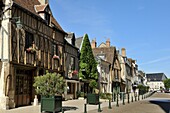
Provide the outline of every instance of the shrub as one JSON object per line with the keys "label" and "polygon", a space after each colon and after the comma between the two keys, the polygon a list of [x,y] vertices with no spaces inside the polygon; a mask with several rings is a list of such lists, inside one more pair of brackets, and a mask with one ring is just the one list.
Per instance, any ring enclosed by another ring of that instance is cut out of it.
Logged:
{"label": "shrub", "polygon": [[35,83],[32,85],[37,89],[35,89],[37,94],[45,96],[54,96],[58,94],[62,95],[61,94],[63,93],[66,86],[64,78],[59,74],[54,73],[50,73],[47,71],[45,75],[41,76],[39,76],[35,77]]}

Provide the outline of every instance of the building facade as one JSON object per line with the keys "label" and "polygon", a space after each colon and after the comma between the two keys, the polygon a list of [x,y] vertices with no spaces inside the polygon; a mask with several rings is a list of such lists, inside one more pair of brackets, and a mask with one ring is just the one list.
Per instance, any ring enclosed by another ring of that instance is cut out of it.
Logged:
{"label": "building facade", "polygon": [[107,43],[101,43],[97,48],[97,44],[95,40],[94,39],[91,43],[92,49],[94,56],[99,57],[103,60],[109,62],[110,64],[109,68],[110,67],[109,71],[110,69],[109,76],[110,79],[109,84],[109,92],[115,92],[113,93],[120,92],[121,88],[120,86],[121,80],[121,69],[119,61],[118,56],[116,49],[116,47],[110,46],[110,39],[109,39],[105,42]]}
{"label": "building facade", "polygon": [[98,65],[97,66],[98,71],[99,75],[99,80],[100,90],[99,88],[100,93],[111,93],[111,85],[109,83],[110,80],[111,82],[110,78],[111,80],[110,73],[110,63],[104,60],[98,56],[95,57],[96,60]]}
{"label": "building facade", "polygon": [[34,77],[36,76],[43,75],[47,70],[50,72],[57,72],[64,76],[64,38],[66,34],[61,27],[57,22],[53,16],[49,6],[48,1],[44,0],[31,0],[27,1],[19,0],[6,0],[3,2],[4,6],[3,14],[0,16],[2,17],[0,31],[0,48],[1,46],[0,53],[0,76],[1,74],[0,81],[0,108],[5,109],[13,108],[26,105],[30,105],[34,98],[35,92],[33,85]]}
{"label": "building facade", "polygon": [[70,99],[74,99],[77,98],[77,91],[79,91],[79,86],[80,84],[78,75],[79,67],[79,50],[76,46],[75,48],[75,34],[73,33],[67,33],[68,35],[64,38],[66,39],[65,46],[65,51],[64,55],[65,61],[65,75],[67,87],[67,91],[65,93],[65,98],[66,100]]}
{"label": "building facade", "polygon": [[149,90],[152,91],[158,91],[164,89],[165,89],[163,81],[167,79],[167,76],[163,73],[148,73],[146,74],[147,82],[148,87],[149,85]]}

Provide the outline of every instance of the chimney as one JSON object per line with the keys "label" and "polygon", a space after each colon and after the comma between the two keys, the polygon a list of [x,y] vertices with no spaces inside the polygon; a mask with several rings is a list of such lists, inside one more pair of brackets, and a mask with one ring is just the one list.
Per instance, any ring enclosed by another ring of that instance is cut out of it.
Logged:
{"label": "chimney", "polygon": [[38,0],[41,4],[42,5],[49,3],[49,0]]}
{"label": "chimney", "polygon": [[96,40],[95,38],[94,40],[92,40],[91,44],[92,50],[94,47],[95,49],[97,45]]}
{"label": "chimney", "polygon": [[125,57],[126,57],[126,49],[124,48],[122,48],[121,51],[122,56]]}
{"label": "chimney", "polygon": [[110,47],[110,39],[107,39],[106,43],[106,47]]}

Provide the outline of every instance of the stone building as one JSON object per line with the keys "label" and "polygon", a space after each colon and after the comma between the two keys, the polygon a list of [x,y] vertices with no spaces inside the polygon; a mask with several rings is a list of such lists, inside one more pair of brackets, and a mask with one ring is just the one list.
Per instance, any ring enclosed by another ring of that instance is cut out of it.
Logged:
{"label": "stone building", "polygon": [[133,76],[132,81],[132,88],[135,93],[135,89],[137,89],[136,92],[137,94],[139,92],[137,88],[138,84],[139,84],[138,79],[138,66],[136,60],[134,60],[130,58],[129,60],[131,63],[132,68],[131,66],[132,72],[132,78]]}
{"label": "stone building", "polygon": [[109,87],[108,91],[109,93],[114,92],[120,92],[121,88],[120,90],[121,76],[121,69],[120,64],[118,59],[118,55],[116,51],[116,47],[110,46],[110,39],[109,39],[105,42],[107,43],[101,43],[97,48],[97,44],[95,40],[92,40],[91,44],[92,48],[92,49],[94,56],[99,57],[103,60],[108,62],[109,63],[110,63],[109,69],[110,71],[109,73],[108,84],[109,82],[108,87]]}
{"label": "stone building", "polygon": [[121,51],[122,52],[118,54],[118,56],[121,68],[121,78],[123,82],[121,85],[122,92],[126,92],[127,93],[131,91],[131,74],[129,73],[130,71],[130,66],[127,59],[126,52],[125,48],[122,48]]}
{"label": "stone building", "polygon": [[138,84],[146,86],[146,75],[144,71],[139,70],[138,73]]}
{"label": "stone building", "polygon": [[3,11],[1,16],[0,37],[0,87],[0,108],[6,109],[13,108],[26,105],[30,105],[34,98],[35,92],[33,85],[34,77],[36,76],[43,75],[47,69],[49,72],[56,72],[64,75],[64,38],[66,34],[59,24],[57,22],[53,16],[49,5],[47,0],[4,0],[0,3],[3,3]]}
{"label": "stone building", "polygon": [[111,85],[109,85],[109,81],[111,81],[110,78],[111,80],[110,73],[110,63],[104,60],[99,56],[96,56],[95,58],[98,65],[97,66],[98,71],[99,75],[99,80],[100,90],[98,90],[102,93],[111,93],[111,89],[110,91],[111,88]]}
{"label": "stone building", "polygon": [[163,81],[167,79],[167,76],[163,73],[148,73],[146,74],[147,82],[148,87],[149,85],[149,90],[152,91],[158,91],[164,89],[165,89],[165,87]]}

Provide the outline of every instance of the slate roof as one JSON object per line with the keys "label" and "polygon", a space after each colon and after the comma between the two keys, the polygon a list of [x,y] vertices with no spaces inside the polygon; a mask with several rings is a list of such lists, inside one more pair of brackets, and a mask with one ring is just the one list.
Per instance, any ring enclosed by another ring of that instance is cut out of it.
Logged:
{"label": "slate roof", "polygon": [[76,38],[75,44],[77,48],[79,48],[81,51],[81,47],[83,40],[83,36],[81,37]]}
{"label": "slate roof", "polygon": [[149,73],[151,74],[146,74],[147,81],[162,81],[168,78],[166,76],[164,73]]}
{"label": "slate roof", "polygon": [[94,48],[92,49],[93,51],[94,56],[96,56],[102,53],[104,53],[106,58],[105,58],[107,62],[110,62],[108,63],[113,64],[114,58],[116,52],[116,48],[114,47],[97,47],[99,48]]}
{"label": "slate roof", "polygon": [[66,38],[73,38],[74,37],[74,33],[70,32],[67,32],[67,34],[68,34]]}
{"label": "slate roof", "polygon": [[67,42],[75,46],[75,34],[71,32],[67,32],[67,36],[64,38],[68,41]]}
{"label": "slate roof", "polygon": [[[45,6],[46,7],[47,6],[41,5],[41,3],[37,0],[13,0],[14,4],[16,4],[25,9],[37,16],[41,18],[37,12],[36,11],[35,6],[39,6],[38,10],[43,10]],[[57,29],[65,33],[65,32],[56,20],[51,14],[51,20],[53,24],[57,27]]]}

